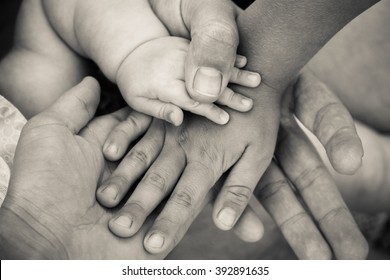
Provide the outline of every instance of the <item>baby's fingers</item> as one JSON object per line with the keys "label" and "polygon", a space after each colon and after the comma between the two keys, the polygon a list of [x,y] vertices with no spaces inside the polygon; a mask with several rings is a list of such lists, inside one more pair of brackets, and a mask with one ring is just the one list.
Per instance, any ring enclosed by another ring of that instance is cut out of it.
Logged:
{"label": "baby's fingers", "polygon": [[137,97],[129,103],[136,110],[143,113],[157,118],[162,119],[178,127],[183,121],[183,113],[181,109],[173,104],[165,102],[155,99],[151,99],[144,97]]}
{"label": "baby's fingers", "polygon": [[125,153],[129,145],[141,135],[144,133],[149,126],[151,122],[152,118],[146,115],[129,109],[129,113],[125,120],[121,121],[111,132],[104,144],[103,148],[103,152],[106,158],[113,161],[119,160]]}
{"label": "baby's fingers", "polygon": [[231,72],[231,76],[229,82],[232,83],[247,87],[249,87],[253,88],[259,86],[259,85],[261,81],[261,77],[258,73],[240,69],[234,67]]}
{"label": "baby's fingers", "polygon": [[218,100],[217,103],[221,105],[224,105],[232,109],[242,112],[246,112],[253,108],[253,100],[249,98],[245,97],[245,96],[235,92],[229,88],[226,88],[222,95],[221,96]]}

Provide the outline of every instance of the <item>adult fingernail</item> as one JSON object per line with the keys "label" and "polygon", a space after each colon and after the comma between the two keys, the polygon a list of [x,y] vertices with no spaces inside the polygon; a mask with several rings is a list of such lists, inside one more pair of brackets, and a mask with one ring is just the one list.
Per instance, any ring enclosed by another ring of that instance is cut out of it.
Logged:
{"label": "adult fingernail", "polygon": [[161,234],[157,233],[152,233],[147,240],[147,242],[148,246],[159,249],[162,248],[163,245],[165,240],[164,241],[164,237]]}
{"label": "adult fingernail", "polygon": [[118,194],[118,190],[116,186],[114,185],[110,185],[108,186],[107,186],[100,191],[104,196],[113,200],[115,200],[117,198]]}
{"label": "adult fingernail", "polygon": [[115,219],[114,223],[122,227],[129,228],[131,227],[133,220],[126,216],[119,216],[119,217]]}
{"label": "adult fingernail", "polygon": [[224,208],[218,213],[217,218],[222,224],[229,228],[233,227],[234,223],[236,219],[236,214],[235,210],[229,207],[225,207],[227,208]]}
{"label": "adult fingernail", "polygon": [[200,67],[197,71],[194,80],[193,88],[196,91],[200,94],[209,97],[218,97],[220,93],[221,89],[222,81],[222,73],[219,71],[213,68],[207,67]]}
{"label": "adult fingernail", "polygon": [[228,113],[224,111],[222,113],[221,111],[220,117],[222,124],[226,124],[229,120],[230,117]]}
{"label": "adult fingernail", "polygon": [[116,155],[118,152],[118,147],[116,145],[109,143],[107,144],[105,144],[104,148],[104,152],[111,155]]}

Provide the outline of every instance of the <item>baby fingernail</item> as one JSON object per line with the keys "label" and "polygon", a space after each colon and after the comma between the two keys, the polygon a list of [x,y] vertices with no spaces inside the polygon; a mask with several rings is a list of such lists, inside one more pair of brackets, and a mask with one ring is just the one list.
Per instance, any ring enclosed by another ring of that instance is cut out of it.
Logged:
{"label": "baby fingernail", "polygon": [[222,224],[229,228],[233,227],[234,223],[236,219],[236,214],[235,210],[229,207],[225,207],[227,208],[224,208],[218,213],[217,218]]}
{"label": "baby fingernail", "polygon": [[223,111],[220,115],[221,122],[224,124],[226,124],[229,120],[230,117],[228,113]]}
{"label": "baby fingernail", "polygon": [[222,79],[222,73],[219,71],[213,68],[207,67],[202,67],[197,70],[194,80],[193,88],[196,91],[200,94],[209,97],[218,97],[220,93],[221,89]]}
{"label": "baby fingernail", "polygon": [[159,249],[162,248],[162,247],[164,243],[164,237],[160,234],[156,233],[152,233],[147,240],[147,244],[151,247]]}
{"label": "baby fingernail", "polygon": [[119,216],[119,217],[115,219],[114,223],[122,227],[129,228],[131,227],[132,223],[132,219],[128,218],[130,217],[124,216]]}
{"label": "baby fingernail", "polygon": [[180,120],[178,120],[178,118],[176,116],[175,112],[170,112],[168,118],[169,118],[169,122],[176,126],[178,126],[180,124]]}
{"label": "baby fingernail", "polygon": [[248,73],[247,78],[249,80],[253,82],[255,82],[259,83],[261,79],[260,75],[257,73]]}
{"label": "baby fingernail", "polygon": [[110,199],[114,200],[116,199],[118,195],[118,191],[116,186],[112,185],[109,185],[100,191],[103,195]]}
{"label": "baby fingernail", "polygon": [[242,99],[241,102],[245,107],[251,107],[253,103],[254,102],[250,99]]}
{"label": "baby fingernail", "polygon": [[247,58],[246,57],[241,55],[237,55],[236,58],[236,64],[240,65],[241,66],[245,66],[247,62]]}

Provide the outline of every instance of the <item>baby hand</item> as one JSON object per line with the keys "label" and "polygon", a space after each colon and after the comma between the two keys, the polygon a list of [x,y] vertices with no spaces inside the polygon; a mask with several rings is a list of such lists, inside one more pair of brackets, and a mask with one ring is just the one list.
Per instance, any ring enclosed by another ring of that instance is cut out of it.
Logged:
{"label": "baby hand", "polygon": [[[226,124],[229,120],[229,113],[212,103],[201,103],[192,99],[187,92],[185,84],[185,61],[190,41],[177,37],[164,37],[147,42],[135,49],[124,61],[117,72],[117,83],[126,102],[134,109],[142,113],[165,120],[177,126],[181,124],[184,118],[182,109],[205,117],[218,124]],[[260,83],[260,74],[240,69],[246,65],[246,58],[241,56],[237,55],[234,68],[232,64],[230,82],[248,87],[257,87]],[[218,100],[217,103],[241,112],[249,111],[253,105],[252,100],[240,94],[233,92],[230,88],[226,88]],[[221,87],[220,83],[215,85],[215,78],[203,82],[202,86],[206,92],[215,87]],[[220,74],[212,68],[202,68],[206,77]]]}

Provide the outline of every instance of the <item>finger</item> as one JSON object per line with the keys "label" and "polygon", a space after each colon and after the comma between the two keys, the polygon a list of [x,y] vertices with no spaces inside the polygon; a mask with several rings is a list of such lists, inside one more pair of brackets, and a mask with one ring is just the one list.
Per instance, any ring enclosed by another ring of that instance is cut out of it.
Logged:
{"label": "finger", "polygon": [[160,214],[156,219],[152,227],[149,231],[144,240],[145,249],[150,253],[154,254],[172,249],[182,238],[192,222],[195,218],[209,190],[215,183],[217,175],[208,167],[198,162],[190,162],[185,169],[171,196]]}
{"label": "finger", "polygon": [[245,56],[239,55],[237,53],[235,62],[234,66],[238,68],[242,68],[246,66],[247,62],[247,58]]}
{"label": "finger", "polygon": [[231,76],[229,82],[232,83],[247,87],[251,87],[252,88],[256,87],[260,85],[261,79],[260,74],[253,72],[236,68],[233,68],[231,72]]}
{"label": "finger", "polygon": [[368,248],[365,240],[343,200],[330,174],[322,162],[319,156],[310,142],[296,124],[296,126],[280,127],[280,138],[276,151],[277,158],[285,173],[292,182],[299,192],[334,252],[337,259],[360,259],[366,257]]}
{"label": "finger", "polygon": [[161,94],[162,98],[166,96],[170,96],[174,95],[175,98],[173,103],[183,109],[191,112],[195,114],[203,116],[216,123],[222,125],[226,124],[229,120],[229,114],[214,104],[200,103],[194,100],[189,97],[185,87],[184,83],[180,82],[175,87],[171,87],[168,94],[165,92]]}
{"label": "finger", "polygon": [[133,99],[130,105],[137,111],[141,112],[148,115],[161,119],[173,124],[173,125],[178,126],[182,123],[184,118],[182,110],[178,107],[172,104],[153,99],[149,99],[144,97],[138,97]]}
{"label": "finger", "polygon": [[325,148],[331,163],[335,170],[341,173],[348,174],[353,174],[362,165],[363,149],[362,144],[355,128],[353,120],[348,111],[334,93],[329,90],[329,88],[308,71],[305,71],[300,77],[296,84],[294,93],[296,101],[296,108],[295,112],[299,120],[310,130],[316,135]]}
{"label": "finger", "polygon": [[49,108],[45,111],[42,115],[58,121],[62,124],[67,126],[72,133],[77,134],[93,117],[100,99],[100,87],[97,81],[91,77],[86,77],[77,85],[64,94]]}
{"label": "finger", "polygon": [[149,167],[158,155],[162,147],[163,143],[164,135],[162,127],[160,125],[161,123],[157,121],[153,123],[148,131],[145,135],[129,152],[122,160],[121,162],[109,178],[105,181],[102,184],[97,190],[96,196],[98,201],[105,207],[113,207],[118,205],[134,183]]}
{"label": "finger", "polygon": [[221,105],[224,105],[232,109],[242,112],[246,112],[253,108],[253,100],[249,98],[245,97],[245,96],[235,92],[229,88],[226,88],[223,93],[218,100],[217,103]]}
{"label": "finger", "polygon": [[257,242],[263,237],[264,233],[264,225],[256,214],[249,205],[244,211],[239,219],[235,225],[233,229],[235,234],[242,240],[246,242]]}
{"label": "finger", "polygon": [[280,229],[283,235],[299,259],[330,259],[332,255],[331,251],[329,247],[315,224],[297,199],[286,178],[282,172],[273,161],[262,178],[258,187],[255,191],[256,196],[273,219]]}
{"label": "finger", "polygon": [[94,118],[90,123],[80,131],[79,135],[83,137],[89,141],[97,143],[101,147],[102,147],[110,133],[111,133],[112,129],[125,119],[128,115],[131,109],[127,106],[123,108],[112,113]]}
{"label": "finger", "polygon": [[112,131],[108,137],[105,143],[103,148],[103,152],[106,158],[113,161],[119,160],[125,153],[130,144],[146,131],[150,124],[152,120],[150,116],[140,113],[136,111],[130,111],[126,119],[119,123]]}
{"label": "finger", "polygon": [[141,227],[150,214],[171,191],[178,179],[184,168],[185,162],[185,157],[178,149],[166,148],[166,145],[164,149],[145,175],[141,182],[139,183],[127,202],[122,208],[117,215],[110,220],[109,227],[112,232],[118,236],[123,237],[129,237],[135,234]]}
{"label": "finger", "polygon": [[191,41],[186,62],[185,73],[186,88],[193,99],[204,103],[208,103],[216,101],[228,84],[230,76],[230,71],[235,62],[238,43],[238,32],[235,19],[236,11],[229,1],[210,1],[204,0],[198,1],[182,0],[181,11],[184,22],[191,32]]}
{"label": "finger", "polygon": [[231,230],[247,206],[253,191],[269,163],[263,160],[260,154],[257,154],[256,151],[249,146],[239,160],[233,167],[224,183],[222,188],[214,204],[213,217],[214,222],[219,229],[224,230]]}

